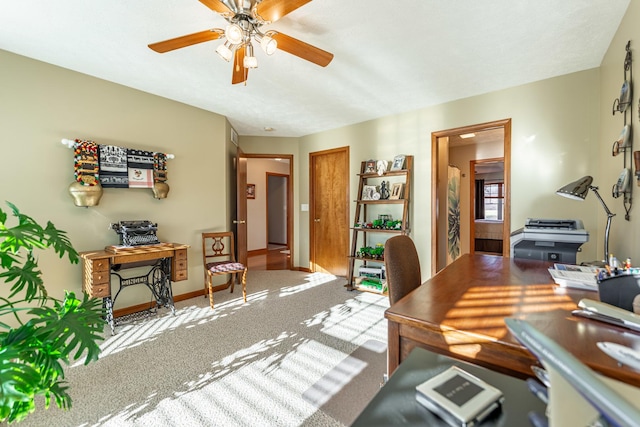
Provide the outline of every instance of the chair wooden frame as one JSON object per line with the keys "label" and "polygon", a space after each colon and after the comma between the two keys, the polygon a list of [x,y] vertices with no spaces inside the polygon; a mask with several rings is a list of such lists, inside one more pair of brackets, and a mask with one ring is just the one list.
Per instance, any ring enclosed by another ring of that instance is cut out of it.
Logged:
{"label": "chair wooden frame", "polygon": [[223,289],[225,289],[230,286],[230,292],[233,292],[235,284],[240,276],[240,281],[242,288],[244,302],[246,302],[246,279],[247,267],[236,261],[234,236],[233,232],[207,232],[202,234],[202,247],[204,274],[205,284],[204,282],[205,293],[209,294],[210,308],[214,308],[214,295],[213,277],[221,275],[229,274],[230,276]]}

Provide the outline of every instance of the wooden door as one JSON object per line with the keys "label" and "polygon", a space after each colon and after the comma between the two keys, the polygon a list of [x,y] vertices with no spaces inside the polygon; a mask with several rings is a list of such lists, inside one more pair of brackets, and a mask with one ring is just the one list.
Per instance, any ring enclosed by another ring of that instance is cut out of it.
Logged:
{"label": "wooden door", "polygon": [[325,272],[340,276],[346,276],[348,268],[349,232],[349,147],[334,149],[310,154],[310,251],[311,271],[316,272]]}
{"label": "wooden door", "polygon": [[247,218],[247,197],[246,193],[247,175],[247,158],[238,146],[236,157],[236,171],[237,193],[237,216],[233,221],[235,229],[236,243],[236,252],[237,261],[247,266],[247,226],[246,222]]}

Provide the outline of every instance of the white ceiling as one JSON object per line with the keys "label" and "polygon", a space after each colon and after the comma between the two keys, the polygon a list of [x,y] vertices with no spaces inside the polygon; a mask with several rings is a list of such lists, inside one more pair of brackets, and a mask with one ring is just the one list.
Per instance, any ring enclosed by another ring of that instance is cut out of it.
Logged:
{"label": "white ceiling", "polygon": [[274,29],[335,54],[326,69],[279,50],[270,58],[256,48],[259,68],[249,72],[247,85],[231,85],[232,64],[224,62],[214,52],[220,40],[212,41],[161,54],[148,49],[148,44],[212,28],[225,28],[226,21],[197,0],[21,0],[0,2],[0,49],[6,50],[224,115],[240,135],[301,136],[398,113],[404,112],[599,66],[628,6],[629,0],[334,0],[314,0],[261,30]]}

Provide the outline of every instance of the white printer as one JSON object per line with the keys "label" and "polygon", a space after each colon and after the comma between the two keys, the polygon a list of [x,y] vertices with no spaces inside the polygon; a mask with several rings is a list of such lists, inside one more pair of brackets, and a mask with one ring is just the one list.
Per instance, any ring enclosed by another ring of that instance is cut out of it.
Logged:
{"label": "white printer", "polygon": [[524,227],[515,231],[511,235],[511,258],[532,259],[569,264],[576,264],[576,255],[581,245],[589,240],[589,233],[585,230],[581,220],[533,219],[528,217]]}

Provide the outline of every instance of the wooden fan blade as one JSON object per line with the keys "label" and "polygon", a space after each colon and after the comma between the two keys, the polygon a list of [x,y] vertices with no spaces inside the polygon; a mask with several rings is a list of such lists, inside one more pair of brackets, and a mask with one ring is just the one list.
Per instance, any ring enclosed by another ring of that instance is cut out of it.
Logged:
{"label": "wooden fan blade", "polygon": [[248,69],[244,68],[245,47],[243,46],[235,50],[234,58],[232,80],[232,84],[242,83],[246,81],[248,77]]}
{"label": "wooden fan blade", "polygon": [[220,29],[211,29],[179,37],[155,43],[147,45],[148,47],[157,52],[162,53],[196,44],[217,39],[221,37],[224,33],[224,31]]}
{"label": "wooden fan blade", "polygon": [[271,36],[277,41],[277,48],[323,67],[327,66],[332,60],[334,56],[333,54],[313,46],[300,40],[294,38],[281,33],[276,32]]}
{"label": "wooden fan blade", "polygon": [[274,22],[291,12],[310,2],[312,0],[264,0],[255,7],[254,13],[261,20],[269,22]]}
{"label": "wooden fan blade", "polygon": [[223,15],[226,14],[232,14],[233,16],[233,12],[224,4],[219,0],[198,0],[202,3],[215,12],[216,12]]}

